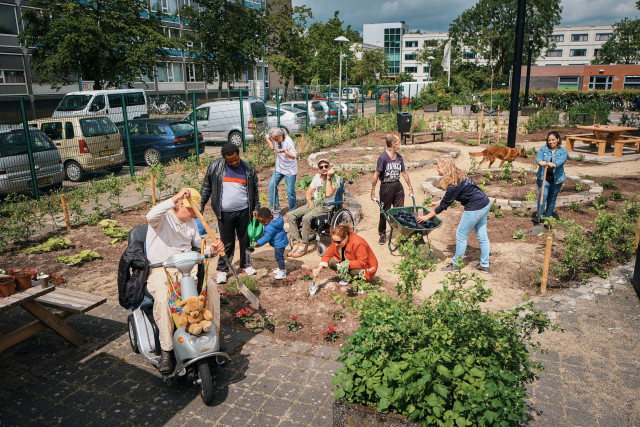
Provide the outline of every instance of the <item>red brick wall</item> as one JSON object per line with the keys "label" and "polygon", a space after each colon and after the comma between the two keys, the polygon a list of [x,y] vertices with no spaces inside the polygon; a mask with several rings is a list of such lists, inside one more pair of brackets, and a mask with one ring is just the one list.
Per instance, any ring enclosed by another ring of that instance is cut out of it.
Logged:
{"label": "red brick wall", "polygon": [[[624,80],[624,76],[640,76],[640,65],[582,65],[578,66],[531,66],[531,77],[532,81],[536,77],[582,76],[582,90],[587,92],[589,83],[589,77],[598,75],[603,76],[613,75],[613,83],[612,90],[617,91],[623,90]],[[527,74],[527,67],[523,65],[521,73],[523,83]],[[546,88],[549,89],[557,89],[557,78],[556,80],[556,86]],[[551,79],[545,79],[547,82]],[[599,70],[603,70],[602,74]]]}

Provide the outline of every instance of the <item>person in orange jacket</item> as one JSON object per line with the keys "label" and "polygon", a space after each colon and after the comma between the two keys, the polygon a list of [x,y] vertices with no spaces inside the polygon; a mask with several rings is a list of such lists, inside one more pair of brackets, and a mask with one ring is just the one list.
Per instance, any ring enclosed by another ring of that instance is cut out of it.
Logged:
{"label": "person in orange jacket", "polygon": [[[330,231],[332,242],[323,256],[319,265],[313,272],[314,282],[321,271],[324,267],[329,267],[336,272],[346,262],[349,269],[349,275],[353,277],[360,275],[370,282],[374,276],[378,267],[378,261],[368,243],[361,237],[354,233],[352,228],[347,224],[335,226]],[[341,280],[340,285],[348,285],[348,280]]]}

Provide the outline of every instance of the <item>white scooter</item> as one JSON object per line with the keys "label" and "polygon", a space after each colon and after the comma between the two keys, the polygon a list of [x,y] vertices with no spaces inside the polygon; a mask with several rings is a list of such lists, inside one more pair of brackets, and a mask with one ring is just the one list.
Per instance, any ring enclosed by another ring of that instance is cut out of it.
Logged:
{"label": "white scooter", "polygon": [[[174,353],[176,360],[176,365],[172,373],[161,375],[164,382],[172,382],[181,377],[185,377],[195,385],[200,385],[202,401],[207,405],[211,404],[214,394],[211,369],[220,366],[225,366],[229,360],[229,355],[220,349],[219,325],[214,325],[210,331],[197,336],[192,335],[182,327],[178,328],[173,334]],[[161,352],[157,325],[153,316],[153,300],[145,288],[145,298],[139,307],[135,308],[128,318],[128,326],[130,342],[133,351],[140,354],[154,366],[158,365]],[[162,265],[167,268],[176,268],[180,273],[181,298],[185,299],[189,297],[198,295],[196,280],[190,273],[194,266],[203,262],[206,256],[193,251],[171,255]]]}

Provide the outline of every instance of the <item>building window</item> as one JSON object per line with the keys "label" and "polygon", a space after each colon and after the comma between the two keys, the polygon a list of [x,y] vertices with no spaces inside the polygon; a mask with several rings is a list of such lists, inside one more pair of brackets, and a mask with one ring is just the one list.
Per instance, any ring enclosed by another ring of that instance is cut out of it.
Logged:
{"label": "building window", "polygon": [[564,35],[560,34],[562,35],[551,35],[548,37],[548,41],[551,43],[565,42],[564,41]]}
{"label": "building window", "polygon": [[600,50],[602,49],[594,49],[594,57],[596,58],[600,56]]}
{"label": "building window", "polygon": [[640,76],[625,76],[624,78],[624,82],[623,89],[640,89]]}
{"label": "building window", "polygon": [[404,59],[407,60],[416,60],[417,55],[415,53],[413,54],[405,54]]}
{"label": "building window", "polygon": [[612,90],[613,76],[589,76],[589,85],[588,90]]}
{"label": "building window", "polygon": [[585,49],[571,49],[570,52],[570,56],[573,57],[585,57],[587,53],[587,50]]}
{"label": "building window", "polygon": [[16,16],[15,11],[15,7],[12,5],[0,4],[0,34],[7,35],[18,35],[18,28]]}
{"label": "building window", "polygon": [[424,66],[423,69],[423,73],[429,73],[429,66]]}
{"label": "building window", "polygon": [[411,48],[418,47],[418,42],[417,40],[415,41],[405,41],[405,48]]}
{"label": "building window", "polygon": [[157,70],[158,74],[158,82],[184,82],[183,74],[182,63],[168,62],[158,64]]}
{"label": "building window", "polygon": [[572,34],[571,37],[571,41],[574,42],[584,42],[588,41],[588,34]]}
{"label": "building window", "polygon": [[562,57],[562,53],[563,53],[562,49],[555,49],[557,50],[553,50],[547,51],[546,56],[549,57]]}
{"label": "building window", "polygon": [[476,59],[477,56],[475,52],[464,52],[463,54],[463,58],[466,59]]}
{"label": "building window", "polygon": [[575,76],[560,76],[558,79],[558,90],[573,91],[577,91],[579,88],[579,77]]}
{"label": "building window", "polygon": [[400,28],[386,28],[384,31],[384,51],[390,62],[389,74],[394,75],[400,73],[400,67],[401,33]]}
{"label": "building window", "polygon": [[26,82],[25,78],[24,71],[20,70],[0,70],[0,84],[25,84]]}
{"label": "building window", "polygon": [[405,72],[410,73],[417,73],[417,67],[405,67],[404,70]]}
{"label": "building window", "polygon": [[612,34],[613,33],[596,33],[596,37],[595,40],[598,41],[607,41],[611,38]]}

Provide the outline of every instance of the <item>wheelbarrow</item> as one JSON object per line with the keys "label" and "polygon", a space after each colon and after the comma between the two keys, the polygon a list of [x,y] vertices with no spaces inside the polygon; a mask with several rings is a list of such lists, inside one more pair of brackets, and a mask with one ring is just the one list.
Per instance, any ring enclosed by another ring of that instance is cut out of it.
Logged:
{"label": "wheelbarrow", "polygon": [[[412,195],[413,206],[403,207],[395,207],[385,211],[382,206],[379,200],[375,199],[385,219],[390,224],[390,230],[388,242],[388,247],[391,253],[397,251],[397,243],[394,245],[392,241],[394,231],[400,236],[405,236],[407,237],[418,234],[423,236],[422,242],[427,245],[428,255],[427,259],[432,260],[434,259],[432,254],[431,247],[428,235],[431,231],[441,226],[443,221],[436,217],[431,218],[432,226],[429,227],[418,224],[418,228],[409,227],[400,223],[395,217],[398,213],[403,212],[414,216],[426,214],[430,211],[422,206],[416,206],[414,197]],[[426,242],[424,239],[426,236]]]}

